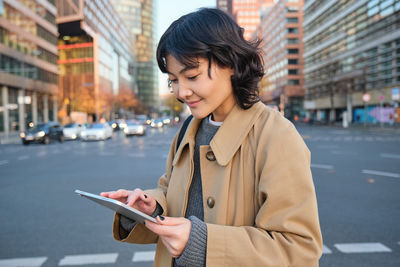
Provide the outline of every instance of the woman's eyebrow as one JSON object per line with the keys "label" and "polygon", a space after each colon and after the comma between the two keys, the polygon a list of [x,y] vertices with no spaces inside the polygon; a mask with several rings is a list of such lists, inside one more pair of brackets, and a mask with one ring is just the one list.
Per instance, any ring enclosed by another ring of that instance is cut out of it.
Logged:
{"label": "woman's eyebrow", "polygon": [[[197,69],[199,67],[197,66],[187,66],[178,72],[180,73],[178,74],[181,74],[185,72],[193,69]],[[168,74],[176,76],[174,73],[170,72],[167,70],[167,74]]]}
{"label": "woman's eyebrow", "polygon": [[187,66],[181,70],[180,71],[179,73],[181,74],[185,72],[193,69],[197,69],[199,67],[197,66]]}

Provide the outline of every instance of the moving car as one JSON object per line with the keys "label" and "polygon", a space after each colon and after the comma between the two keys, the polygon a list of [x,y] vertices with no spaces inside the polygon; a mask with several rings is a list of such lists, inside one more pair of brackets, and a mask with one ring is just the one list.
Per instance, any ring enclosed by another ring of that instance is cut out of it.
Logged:
{"label": "moving car", "polygon": [[70,140],[75,140],[79,138],[81,133],[85,128],[85,126],[79,123],[69,123],[71,124],[66,124],[63,129],[64,138]]}
{"label": "moving car", "polygon": [[108,123],[94,123],[88,125],[85,130],[82,131],[80,136],[82,140],[86,141],[93,140],[104,140],[108,139],[112,137],[112,129]]}
{"label": "moving car", "polygon": [[133,135],[140,135],[142,136],[146,134],[146,126],[145,126],[139,121],[127,121],[127,125],[124,129],[124,132],[126,136]]}
{"label": "moving car", "polygon": [[34,142],[37,143],[49,144],[52,140],[56,140],[60,142],[64,141],[63,129],[59,123],[53,122],[49,122],[45,123],[39,123],[30,127],[27,131],[20,133],[20,135],[23,145],[27,145]]}
{"label": "moving car", "polygon": [[162,128],[164,126],[163,119],[157,119],[151,122],[151,127],[154,128]]}

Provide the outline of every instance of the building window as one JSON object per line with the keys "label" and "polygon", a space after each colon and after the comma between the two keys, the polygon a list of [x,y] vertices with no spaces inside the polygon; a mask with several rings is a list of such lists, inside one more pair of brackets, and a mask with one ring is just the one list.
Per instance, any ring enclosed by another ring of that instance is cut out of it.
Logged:
{"label": "building window", "polygon": [[298,44],[299,43],[298,38],[289,38],[287,39],[288,43],[289,44]]}
{"label": "building window", "polygon": [[288,24],[289,23],[298,23],[298,18],[296,17],[288,17],[290,18],[286,18]]}
{"label": "building window", "polygon": [[288,64],[291,65],[298,65],[299,63],[298,64],[298,59],[288,59]]}
{"label": "building window", "polygon": [[288,74],[291,75],[298,75],[298,69],[288,69]]}
{"label": "building window", "polygon": [[298,28],[287,28],[287,33],[291,33],[289,34],[294,33],[298,33],[298,31],[299,33]]}
{"label": "building window", "polygon": [[297,79],[289,79],[288,81],[288,85],[299,85],[299,80]]}
{"label": "building window", "polygon": [[288,54],[298,54],[299,53],[299,49],[287,49]]}
{"label": "building window", "polygon": [[296,6],[290,6],[286,8],[288,12],[298,12],[298,7]]}

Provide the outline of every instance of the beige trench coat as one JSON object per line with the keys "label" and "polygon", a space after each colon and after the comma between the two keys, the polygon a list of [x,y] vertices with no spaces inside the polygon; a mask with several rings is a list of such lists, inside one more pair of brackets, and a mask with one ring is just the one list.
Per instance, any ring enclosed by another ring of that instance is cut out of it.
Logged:
{"label": "beige trench coat", "polygon": [[[258,102],[246,111],[236,106],[231,111],[209,145],[200,147],[200,164],[202,180],[204,219],[208,230],[206,263],[208,267],[220,266],[280,266],[291,266],[308,267],[317,266],[322,252],[322,240],[319,223],[316,198],[310,167],[310,153],[294,126],[277,112]],[[189,125],[177,153],[176,149],[177,135],[173,141],[167,161],[166,172],[159,180],[158,189],[146,191],[154,197],[163,208],[165,216],[183,217],[186,209],[189,188],[193,173],[193,160],[195,135],[200,123],[199,119],[194,119]],[[116,214],[113,228],[114,238],[120,241],[145,244],[157,242],[157,247],[154,266],[172,266],[172,258],[160,239],[141,224],[137,224],[125,239],[120,238],[119,216]]]}

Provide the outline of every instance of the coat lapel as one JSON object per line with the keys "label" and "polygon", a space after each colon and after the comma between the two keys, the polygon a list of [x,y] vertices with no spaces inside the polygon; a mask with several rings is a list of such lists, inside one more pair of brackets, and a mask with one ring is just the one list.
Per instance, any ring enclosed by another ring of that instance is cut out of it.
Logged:
{"label": "coat lapel", "polygon": [[[225,167],[229,162],[244,140],[258,117],[266,106],[262,102],[257,102],[250,108],[246,110],[241,109],[239,106],[235,105],[224,121],[222,125],[210,143],[211,148],[215,154],[218,164]],[[195,136],[201,122],[201,120],[194,118],[190,123],[173,160],[173,165],[174,167],[179,160],[182,152],[187,144],[189,144],[191,155],[194,148]]]}
{"label": "coat lapel", "polygon": [[218,164],[222,166],[226,166],[229,162],[240,146],[252,128],[256,120],[264,109],[265,107],[263,103],[257,102],[250,108],[246,110],[241,109],[239,106],[235,105],[224,121],[222,125],[210,143],[211,148],[215,154]]}

